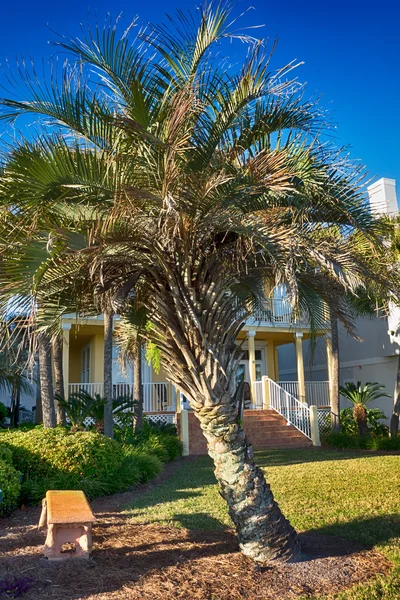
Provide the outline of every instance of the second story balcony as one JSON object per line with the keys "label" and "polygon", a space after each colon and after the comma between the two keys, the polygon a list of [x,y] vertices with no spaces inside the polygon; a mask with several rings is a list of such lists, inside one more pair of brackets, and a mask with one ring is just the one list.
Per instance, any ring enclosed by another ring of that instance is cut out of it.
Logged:
{"label": "second story balcony", "polygon": [[261,307],[255,310],[250,317],[246,320],[246,324],[252,326],[296,327],[301,327],[305,328],[309,327],[309,321],[306,315],[300,315],[294,311],[292,306],[286,298],[265,298]]}

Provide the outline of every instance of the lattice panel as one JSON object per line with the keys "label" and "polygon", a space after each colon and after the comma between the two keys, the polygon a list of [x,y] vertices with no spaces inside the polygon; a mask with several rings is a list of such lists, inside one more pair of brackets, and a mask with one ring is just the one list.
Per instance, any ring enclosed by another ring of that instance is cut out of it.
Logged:
{"label": "lattice panel", "polygon": [[318,409],[318,423],[319,427],[320,435],[323,435],[329,433],[331,429],[331,410],[328,408],[320,409],[322,408]]}
{"label": "lattice panel", "polygon": [[22,423],[34,423],[35,421],[35,415],[34,411],[22,410],[20,410],[19,415],[19,422]]}
{"label": "lattice panel", "polygon": [[176,424],[176,415],[177,414],[173,413],[171,414],[167,414],[149,415],[145,415],[147,419],[154,422],[155,423],[170,424]]}

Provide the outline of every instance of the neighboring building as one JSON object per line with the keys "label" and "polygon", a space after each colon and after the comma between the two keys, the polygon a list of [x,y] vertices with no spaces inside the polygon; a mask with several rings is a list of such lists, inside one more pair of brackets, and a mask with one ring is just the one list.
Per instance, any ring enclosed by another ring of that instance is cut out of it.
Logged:
{"label": "neighboring building", "polygon": [[[389,318],[361,318],[357,320],[356,326],[357,334],[363,341],[357,341],[341,327],[339,332],[340,336],[340,383],[353,382],[377,382],[385,386],[387,393],[393,396],[397,370],[400,341],[400,309],[392,307]],[[371,210],[376,215],[386,214],[393,216],[398,214],[395,180],[384,178],[368,187]],[[304,352],[306,380],[311,381],[327,380],[328,376],[326,347],[325,340],[319,338],[313,352],[308,341],[304,345]],[[293,344],[279,347],[279,378],[286,381],[297,379],[296,370],[295,350]],[[393,397],[380,399],[373,405],[381,408],[388,418],[392,413]],[[351,405],[343,399],[343,407]]]}

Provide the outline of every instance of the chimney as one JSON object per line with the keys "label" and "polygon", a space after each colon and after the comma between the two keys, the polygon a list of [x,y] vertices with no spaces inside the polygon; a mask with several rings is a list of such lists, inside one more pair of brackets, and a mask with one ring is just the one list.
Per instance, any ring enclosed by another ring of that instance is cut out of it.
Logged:
{"label": "chimney", "polygon": [[394,179],[382,178],[367,188],[371,211],[374,216],[388,215],[393,216],[398,214],[399,210],[396,195],[396,182]]}

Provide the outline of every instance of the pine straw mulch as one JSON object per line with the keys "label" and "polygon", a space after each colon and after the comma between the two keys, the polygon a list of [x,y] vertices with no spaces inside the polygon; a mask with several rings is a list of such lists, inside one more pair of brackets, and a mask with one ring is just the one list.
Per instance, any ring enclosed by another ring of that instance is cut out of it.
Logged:
{"label": "pine straw mulch", "polygon": [[[302,595],[331,594],[389,570],[391,565],[381,554],[340,538],[313,533],[301,534],[303,559],[293,564],[258,567],[239,553],[236,539],[232,531],[198,531],[144,524],[130,524],[119,508],[126,504],[146,486],[142,486],[139,490],[96,500],[92,505],[98,519],[93,532],[94,547],[92,561],[69,560],[64,563],[50,564],[40,556],[45,535],[36,528],[40,510],[36,508],[16,512],[11,518],[1,520],[0,551],[0,579],[6,576],[31,577],[35,585],[23,596],[27,600],[216,600],[290,600]],[[176,466],[167,469],[162,478],[169,475]]]}

